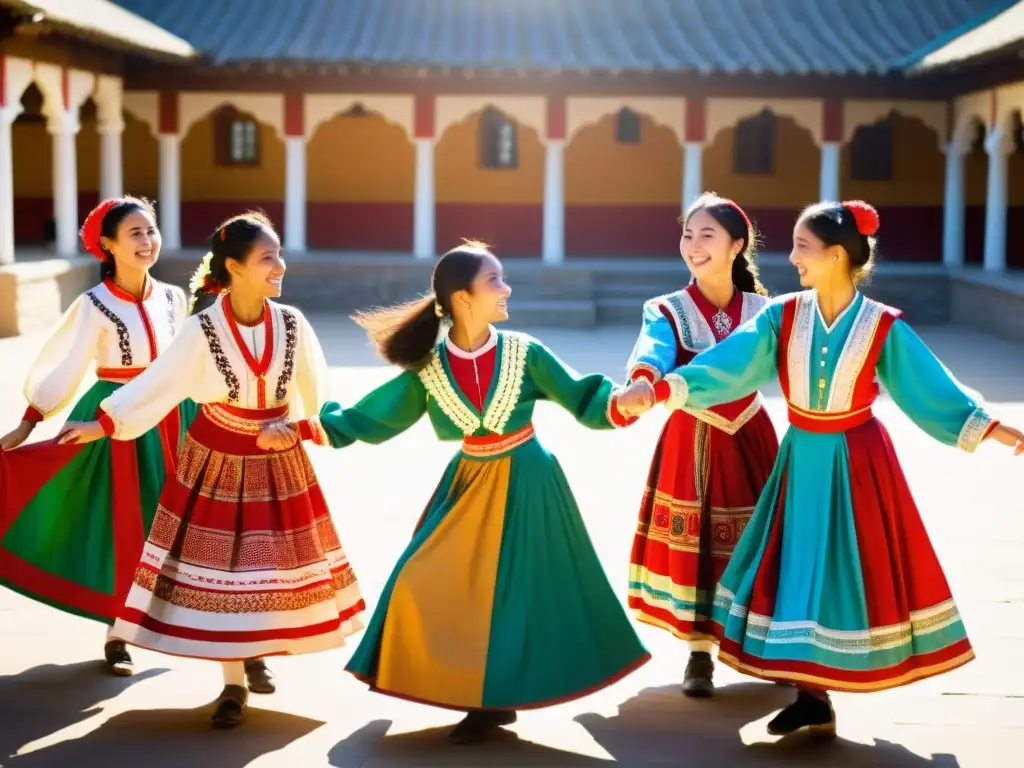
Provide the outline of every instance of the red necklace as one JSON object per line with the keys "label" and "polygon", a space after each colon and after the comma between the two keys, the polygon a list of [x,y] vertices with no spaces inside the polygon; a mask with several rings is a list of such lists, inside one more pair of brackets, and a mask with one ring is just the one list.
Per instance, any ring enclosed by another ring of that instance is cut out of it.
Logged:
{"label": "red necklace", "polygon": [[247,366],[257,380],[257,390],[258,408],[266,409],[266,386],[264,377],[269,369],[273,355],[273,348],[274,344],[272,318],[265,300],[263,309],[262,322],[264,328],[266,341],[261,359],[257,361],[242,337],[236,320],[231,309],[227,293],[222,300],[222,309],[235,342],[244,359]]}

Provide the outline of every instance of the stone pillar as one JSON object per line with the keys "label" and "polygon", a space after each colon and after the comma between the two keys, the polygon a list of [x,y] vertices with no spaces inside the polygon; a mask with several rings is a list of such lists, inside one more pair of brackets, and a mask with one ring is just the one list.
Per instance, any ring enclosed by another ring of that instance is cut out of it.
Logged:
{"label": "stone pillar", "polygon": [[840,196],[840,158],[841,146],[839,142],[826,141],[821,144],[821,161],[819,187],[819,196],[820,200],[838,201]]}
{"label": "stone pillar", "polygon": [[542,251],[544,263],[550,265],[560,264],[564,261],[565,241],[564,162],[564,152],[566,132],[566,111],[565,98],[560,96],[548,97],[547,104],[545,170],[544,183]]}
{"label": "stone pillar", "polygon": [[124,194],[123,183],[122,137],[125,126],[123,115],[123,84],[119,77],[98,76],[94,96],[98,114],[97,131],[100,136],[100,187],[99,191],[101,200],[120,197]]}
{"label": "stone pillar", "polygon": [[284,236],[286,249],[292,252],[302,252],[306,250],[306,221],[307,203],[306,144],[304,120],[304,94],[291,92],[284,95],[284,125],[286,156],[286,171],[284,201]]}
{"label": "stone pillar", "polygon": [[703,147],[706,140],[706,102],[702,97],[686,99],[684,118],[684,159],[682,201],[682,210],[683,214],[704,190],[702,178]]}
{"label": "stone pillar", "polygon": [[839,201],[841,197],[841,149],[844,138],[844,121],[842,100],[834,99],[827,99],[823,102],[822,121],[822,135],[820,160],[819,199],[829,201]]}
{"label": "stone pillar", "polygon": [[414,138],[416,150],[413,251],[416,259],[433,259],[436,254],[436,236],[435,167],[435,100],[433,96],[416,96],[414,108]]}
{"label": "stone pillar", "polygon": [[943,263],[949,268],[958,268],[963,266],[965,259],[965,229],[964,168],[964,153],[959,141],[955,137],[946,146],[945,184],[943,226]]}
{"label": "stone pillar", "polygon": [[180,154],[179,99],[178,92],[160,92],[158,121],[159,129],[159,197],[158,201],[159,223],[164,248],[168,250],[180,250],[181,246]]}
{"label": "stone pillar", "polygon": [[703,191],[702,182],[702,166],[703,142],[688,142],[684,146],[684,169],[682,194],[683,198],[682,208],[684,213]]}
{"label": "stone pillar", "polygon": [[47,128],[52,137],[53,206],[56,234],[55,244],[57,255],[64,257],[72,257],[78,254],[78,195],[77,172],[76,137],[80,127],[77,114],[66,111],[50,115]]}
{"label": "stone pillar", "polygon": [[985,143],[985,148],[988,155],[988,177],[987,181],[984,256],[984,270],[992,272],[1003,272],[1006,266],[1006,239],[1008,198],[1008,167],[1009,143],[1001,125],[997,125],[992,131]]}
{"label": "stone pillar", "polygon": [[12,124],[22,111],[20,100],[24,91],[32,81],[34,76],[32,61],[0,54],[0,265],[14,263],[14,175]]}
{"label": "stone pillar", "polygon": [[8,106],[0,106],[0,265],[14,263],[14,202],[12,124],[21,110],[20,103],[16,107]]}

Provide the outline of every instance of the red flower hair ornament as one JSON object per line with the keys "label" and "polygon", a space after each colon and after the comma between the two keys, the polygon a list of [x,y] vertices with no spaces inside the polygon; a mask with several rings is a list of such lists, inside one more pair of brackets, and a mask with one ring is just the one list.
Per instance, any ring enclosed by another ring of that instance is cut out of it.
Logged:
{"label": "red flower hair ornament", "polygon": [[841,205],[852,213],[858,232],[863,236],[870,237],[876,234],[880,225],[880,219],[877,210],[869,204],[860,200],[855,200],[851,201],[844,201]]}
{"label": "red flower hair ornament", "polygon": [[103,220],[108,212],[114,207],[124,201],[120,197],[103,201],[88,214],[80,230],[80,236],[86,250],[100,261],[105,261],[110,257],[108,253],[104,251],[100,244],[101,231]]}

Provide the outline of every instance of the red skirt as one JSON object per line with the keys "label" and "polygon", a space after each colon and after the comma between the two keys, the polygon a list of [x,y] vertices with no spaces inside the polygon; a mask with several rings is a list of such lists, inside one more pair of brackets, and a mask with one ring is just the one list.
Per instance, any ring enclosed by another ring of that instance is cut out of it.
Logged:
{"label": "red skirt", "polygon": [[345,637],[361,629],[365,606],[356,577],[342,548],[314,471],[301,443],[281,452],[265,452],[255,445],[261,426],[284,413],[247,411],[222,405],[205,405],[190,428],[180,452],[176,479],[167,482],[128,599],[114,626],[113,635],[135,645],[175,655],[224,661],[276,655],[314,652],[343,646]]}
{"label": "red skirt", "polygon": [[752,513],[777,457],[779,443],[767,412],[761,408],[733,436],[682,411],[673,412],[664,427],[653,458],[642,502],[631,554],[628,603],[640,620],[663,628],[684,640],[712,639],[711,619],[715,588]]}

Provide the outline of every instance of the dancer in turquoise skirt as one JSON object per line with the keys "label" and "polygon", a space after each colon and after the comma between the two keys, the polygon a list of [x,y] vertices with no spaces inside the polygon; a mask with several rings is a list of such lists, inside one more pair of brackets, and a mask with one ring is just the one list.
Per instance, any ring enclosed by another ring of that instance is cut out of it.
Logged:
{"label": "dancer in turquoise skirt", "polygon": [[[608,429],[630,423],[620,413],[644,393],[635,387],[621,392],[605,375],[577,375],[535,338],[495,330],[491,323],[507,319],[508,288],[499,262],[483,245],[471,244],[450,251],[437,262],[432,279],[433,295],[398,308],[369,313],[358,318],[387,360],[408,369],[349,408],[328,402],[317,417],[300,424],[301,436],[339,448],[357,441],[379,443],[396,436],[427,414],[439,439],[462,443],[444,474],[408,546],[395,568],[347,670],[382,693],[470,713],[450,735],[455,742],[474,741],[516,720],[516,710],[548,706],[583,696],[609,685],[644,664],[649,658],[605,575],[560,465],[535,437],[532,421],[535,403],[548,399],[569,411],[585,428]],[[441,343],[436,343],[442,318],[453,322]],[[273,444],[278,427],[265,435]]]}
{"label": "dancer in turquoise skirt", "polygon": [[903,320],[899,311],[863,296],[855,285],[872,264],[879,216],[866,202],[820,203],[805,210],[796,224],[791,259],[807,291],[778,299],[727,338],[664,378],[654,389],[670,408],[709,407],[751,393],[777,373],[787,402],[790,428],[783,439],[775,467],[718,587],[713,610],[713,627],[720,640],[720,659],[741,672],[798,685],[797,700],[771,721],[768,732],[779,735],[806,729],[825,736],[835,735],[835,716],[826,691],[868,692],[888,689],[955,669],[975,657],[961,618],[884,426],[871,413],[881,382],[896,403],[920,428],[940,442],[972,453],[987,437],[1023,453],[1020,431],[998,423],[952,376]]}

